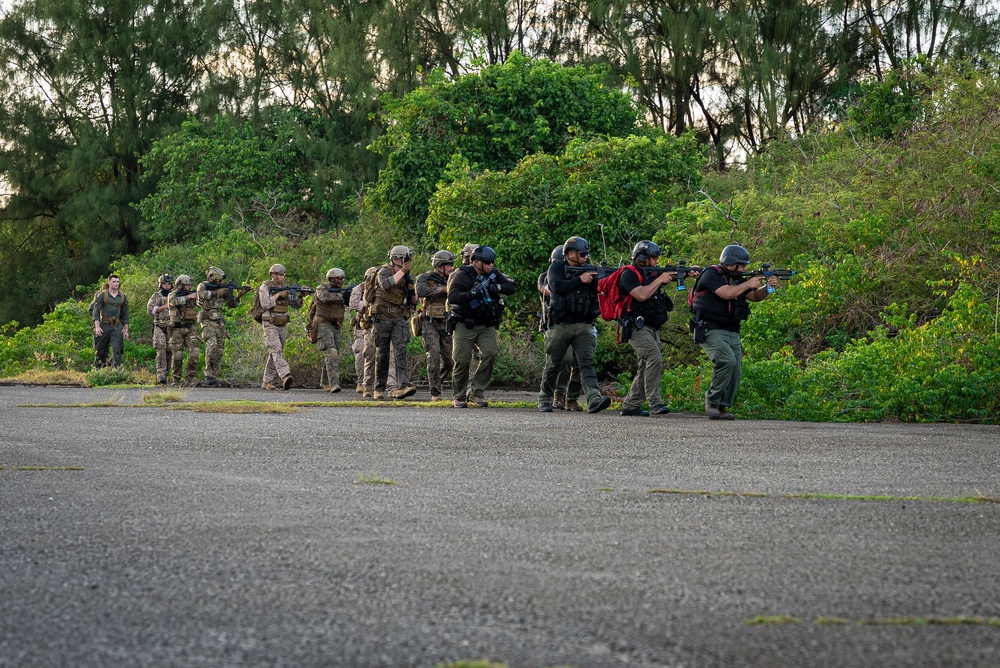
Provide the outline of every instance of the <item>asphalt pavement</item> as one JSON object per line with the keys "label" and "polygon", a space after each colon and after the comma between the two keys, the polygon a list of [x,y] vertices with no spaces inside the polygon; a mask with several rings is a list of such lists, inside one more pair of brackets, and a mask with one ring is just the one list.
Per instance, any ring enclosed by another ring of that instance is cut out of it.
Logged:
{"label": "asphalt pavement", "polygon": [[[515,668],[554,666],[1000,666],[1000,504],[972,502],[969,497],[1000,498],[1000,427],[978,425],[830,424],[752,421],[718,422],[687,414],[642,418],[520,409],[383,406],[304,408],[293,414],[220,414],[135,406],[144,391],[0,386],[0,666],[433,666],[462,659],[489,659]],[[190,389],[186,398],[303,401],[356,398],[349,392]],[[491,394],[491,398],[530,399],[531,394]]]}

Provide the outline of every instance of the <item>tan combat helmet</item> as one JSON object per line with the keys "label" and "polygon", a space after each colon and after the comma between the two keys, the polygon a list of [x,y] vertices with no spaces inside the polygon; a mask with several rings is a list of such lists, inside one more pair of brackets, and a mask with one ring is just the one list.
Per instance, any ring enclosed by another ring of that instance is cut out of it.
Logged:
{"label": "tan combat helmet", "polygon": [[193,283],[192,278],[188,275],[179,275],[176,279],[176,285],[180,286],[181,285],[186,285],[190,287]]}
{"label": "tan combat helmet", "polygon": [[284,266],[280,264],[272,264],[269,270],[269,274],[276,274],[285,275],[286,271]]}
{"label": "tan combat helmet", "polygon": [[209,282],[214,283],[220,283],[226,279],[226,275],[224,271],[215,266],[211,266],[206,272],[206,276]]}
{"label": "tan combat helmet", "polygon": [[390,249],[389,254],[390,259],[405,259],[411,255],[411,251],[408,247],[401,245],[397,245]]}
{"label": "tan combat helmet", "polygon": [[436,268],[443,265],[454,264],[456,259],[454,254],[447,250],[441,250],[432,255],[432,266]]}
{"label": "tan combat helmet", "polygon": [[472,255],[476,248],[478,248],[478,244],[472,243],[467,243],[463,248],[461,252],[461,256],[463,265],[467,265],[471,264],[472,259]]}
{"label": "tan combat helmet", "polygon": [[327,272],[326,277],[327,279],[340,278],[342,279],[346,277],[344,270],[337,268],[332,268]]}

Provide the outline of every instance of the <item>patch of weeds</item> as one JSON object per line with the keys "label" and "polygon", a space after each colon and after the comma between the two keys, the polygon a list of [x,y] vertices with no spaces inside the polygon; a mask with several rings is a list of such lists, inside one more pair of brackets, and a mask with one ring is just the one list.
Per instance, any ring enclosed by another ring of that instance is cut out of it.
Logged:
{"label": "patch of weeds", "polygon": [[355,479],[355,484],[384,485],[394,485],[398,483],[395,480],[381,476],[376,472],[374,471],[370,474],[356,474]]}
{"label": "patch of weeds", "polygon": [[88,387],[90,384],[85,374],[79,371],[67,370],[49,370],[31,369],[23,372],[19,375],[2,379],[2,382],[27,385],[66,385]]}
{"label": "patch of weeds", "polygon": [[862,495],[814,493],[771,494],[764,492],[741,492],[697,490],[667,489],[653,488],[649,493],[666,494],[696,495],[711,497],[742,497],[796,499],[811,499],[834,500],[880,502],[893,502],[910,501],[933,502],[964,503],[972,504],[979,503],[1000,503],[1000,499],[979,494],[974,496],[956,497],[920,496]]}
{"label": "patch of weeds", "polygon": [[116,385],[129,385],[135,383],[132,372],[123,366],[114,367],[107,366],[103,367],[94,367],[86,372],[86,377],[91,387],[98,387]]}
{"label": "patch of weeds", "polygon": [[750,625],[771,625],[794,624],[800,623],[800,619],[794,616],[782,614],[769,616],[765,615],[759,615],[745,622]]}
{"label": "patch of weeds", "polygon": [[1000,627],[1000,618],[987,618],[975,616],[931,617],[918,617],[904,616],[900,617],[866,620],[858,622],[863,625],[967,625]]}
{"label": "patch of weeds", "polygon": [[154,392],[142,393],[141,399],[144,404],[158,406],[170,403],[183,402],[185,399],[185,393],[177,390],[158,390]]}
{"label": "patch of weeds", "polygon": [[182,402],[171,404],[164,404],[165,408],[172,410],[188,410],[200,413],[251,414],[291,414],[300,412],[299,407],[283,402],[266,402],[246,400],[223,401],[192,402]]}

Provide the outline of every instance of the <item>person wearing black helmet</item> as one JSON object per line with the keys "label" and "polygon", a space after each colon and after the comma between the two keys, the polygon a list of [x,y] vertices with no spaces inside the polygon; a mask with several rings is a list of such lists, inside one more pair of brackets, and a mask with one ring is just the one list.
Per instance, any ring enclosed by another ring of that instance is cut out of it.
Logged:
{"label": "person wearing black helmet", "polygon": [[157,384],[165,386],[171,365],[171,354],[168,339],[168,330],[170,323],[167,300],[173,285],[173,278],[169,273],[165,273],[159,277],[159,289],[151,295],[147,303],[147,311],[153,318],[153,346],[156,353],[156,364]]}
{"label": "person wearing black helmet", "polygon": [[[454,324],[453,355],[454,365],[452,387],[454,408],[466,408],[469,401],[482,408],[489,406],[485,396],[498,350],[496,329],[499,325],[503,307],[502,296],[514,294],[516,283],[495,269],[497,253],[490,246],[478,246],[471,255],[471,264],[460,267],[451,273],[448,280],[447,297],[451,309],[450,318]],[[480,355],[475,370],[471,369],[471,361],[475,351]]]}
{"label": "person wearing black helmet", "polygon": [[[627,303],[623,316],[631,333],[628,340],[637,358],[637,368],[628,392],[623,401],[621,415],[626,416],[664,415],[670,412],[662,399],[661,386],[663,363],[660,335],[660,328],[666,323],[673,308],[673,303],[669,296],[661,292],[662,287],[676,279],[676,272],[648,273],[643,272],[643,267],[656,267],[661,253],[660,247],[652,241],[642,240],[635,245],[632,252],[633,264],[620,275],[619,288],[623,296],[628,296]],[[649,403],[649,410],[643,409],[643,402]]]}
{"label": "person wearing black helmet", "polygon": [[[578,411],[582,410],[578,402],[582,389],[579,366],[576,355],[565,355],[563,365],[559,368],[552,403],[553,409],[559,410]],[[547,342],[550,323],[551,291],[548,285],[548,267],[539,276],[537,280],[537,289],[539,293],[541,309],[540,314],[540,328]],[[550,263],[558,261],[564,261],[563,245],[561,244],[554,248],[550,256]]]}
{"label": "person wearing black helmet", "polygon": [[564,260],[550,263],[547,283],[552,294],[549,313],[550,319],[545,346],[546,360],[539,395],[539,411],[551,413],[557,375],[567,354],[574,354],[579,362],[581,379],[586,389],[588,411],[595,414],[610,406],[611,398],[602,394],[598,385],[594,363],[597,333],[593,323],[599,315],[596,272],[584,272],[571,277],[567,267],[582,267],[589,262],[589,243],[581,237],[571,236],[563,245]]}
{"label": "person wearing black helmet", "polygon": [[741,323],[750,316],[749,302],[760,302],[768,297],[767,285],[777,286],[778,277],[753,277],[746,279],[742,275],[750,261],[749,252],[741,245],[732,244],[725,247],[720,256],[719,264],[706,269],[695,283],[692,307],[692,321],[700,323],[700,328],[704,333],[703,349],[713,365],[711,384],[705,396],[706,413],[710,419],[732,420],[736,417],[726,409],[732,406],[740,382],[742,365],[742,350],[740,338]]}

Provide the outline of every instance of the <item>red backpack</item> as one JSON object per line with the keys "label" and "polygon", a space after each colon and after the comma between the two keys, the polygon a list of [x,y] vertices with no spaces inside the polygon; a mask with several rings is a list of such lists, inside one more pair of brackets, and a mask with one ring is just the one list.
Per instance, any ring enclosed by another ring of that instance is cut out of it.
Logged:
{"label": "red backpack", "polygon": [[641,283],[643,279],[641,272],[630,264],[620,267],[609,276],[599,280],[597,285],[599,310],[601,318],[608,321],[616,321],[627,311],[632,301],[630,293],[623,297],[619,285],[622,273],[629,269],[636,273]]}

